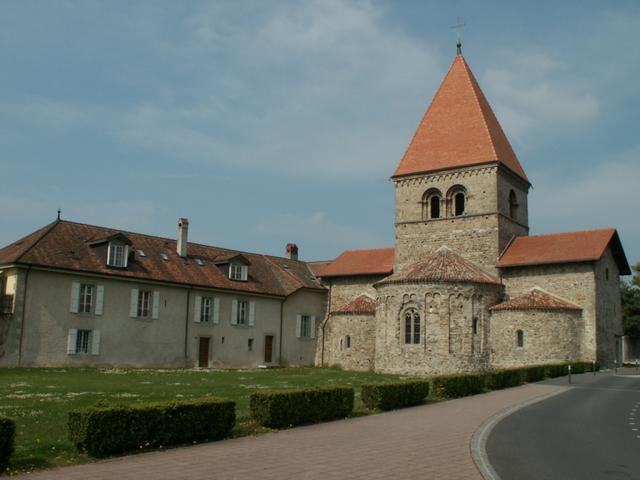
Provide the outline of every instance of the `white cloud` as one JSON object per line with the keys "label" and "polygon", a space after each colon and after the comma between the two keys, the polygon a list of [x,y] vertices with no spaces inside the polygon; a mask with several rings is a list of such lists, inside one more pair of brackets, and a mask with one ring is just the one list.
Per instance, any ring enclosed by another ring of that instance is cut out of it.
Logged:
{"label": "white cloud", "polygon": [[551,175],[537,180],[538,187],[531,191],[529,208],[531,220],[532,234],[611,227],[617,227],[630,261],[640,258],[640,224],[636,221],[638,205],[637,194],[640,175],[640,145],[627,151],[604,160],[595,167],[574,176],[565,176]]}
{"label": "white cloud", "polygon": [[300,247],[301,257],[308,260],[318,260],[304,255],[306,252],[322,249],[335,252],[336,256],[344,250],[358,248],[386,247],[388,242],[385,238],[381,238],[378,233],[356,225],[343,225],[330,220],[325,212],[320,211],[304,216],[292,214],[277,215],[264,219],[256,225],[255,230],[259,236],[278,239],[283,246],[288,242],[297,243]]}
{"label": "white cloud", "polygon": [[587,80],[576,78],[568,72],[567,66],[547,55],[533,52],[531,53],[508,54],[500,58],[500,67],[493,67],[486,70],[483,76],[483,84],[491,99],[497,115],[508,134],[521,139],[526,136],[530,138],[544,130],[548,135],[560,131],[564,132],[583,126],[596,119],[600,106],[599,101]]}
{"label": "white cloud", "polygon": [[[195,162],[210,166],[235,165],[298,176],[353,177],[357,175],[384,176],[391,174],[443,72],[432,48],[385,23],[384,8],[380,3],[331,0],[297,2],[257,6],[249,14],[236,4],[213,3],[177,22],[170,35],[161,29],[141,26],[138,49],[152,58],[163,57],[166,71],[146,71],[133,65],[113,69],[111,76],[135,92],[137,86],[145,92],[124,102],[96,106],[40,101],[26,107],[23,113],[37,122],[69,126],[82,121],[99,127],[98,131],[115,136],[121,143],[169,155],[178,161]],[[424,98],[424,105],[416,105],[415,98]],[[175,79],[195,79],[193,84]],[[138,25],[140,17],[130,21]]]}

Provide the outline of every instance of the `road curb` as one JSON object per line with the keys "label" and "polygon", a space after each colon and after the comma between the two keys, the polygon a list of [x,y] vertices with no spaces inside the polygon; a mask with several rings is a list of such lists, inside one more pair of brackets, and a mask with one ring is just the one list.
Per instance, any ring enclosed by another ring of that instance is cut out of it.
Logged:
{"label": "road curb", "polygon": [[495,471],[489,460],[486,450],[486,443],[494,427],[503,419],[517,411],[523,408],[547,399],[571,389],[571,387],[564,387],[560,390],[556,391],[533,398],[507,408],[495,414],[483,423],[474,434],[471,440],[470,445],[471,454],[474,462],[480,473],[485,480],[501,480],[499,475]]}

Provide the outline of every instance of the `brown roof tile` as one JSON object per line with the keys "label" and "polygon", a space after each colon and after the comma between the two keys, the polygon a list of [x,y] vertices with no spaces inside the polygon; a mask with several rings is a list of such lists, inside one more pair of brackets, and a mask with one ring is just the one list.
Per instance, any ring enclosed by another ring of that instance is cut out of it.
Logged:
{"label": "brown roof tile", "polygon": [[375,314],[376,308],[376,300],[367,295],[363,294],[356,298],[350,302],[332,311],[332,313],[339,314]]}
{"label": "brown roof tile", "polygon": [[[84,272],[97,273],[137,279],[158,281],[281,296],[287,296],[301,288],[324,289],[314,276],[305,263],[278,257],[235,251],[193,243],[188,244],[188,256],[184,259],[176,253],[176,240],[65,221],[59,221],[38,231],[23,239],[0,250],[0,264],[17,263]],[[105,259],[100,256],[93,240],[104,238],[122,232],[132,243],[131,249],[134,253],[126,269],[107,267]],[[229,279],[226,269],[217,263],[221,258],[229,259],[241,254],[250,264],[248,281],[242,282]],[[168,261],[161,258],[161,252],[168,256]],[[200,259],[204,264],[199,266],[195,259]],[[146,256],[140,256],[137,250],[142,250]]]}
{"label": "brown roof tile", "polygon": [[384,248],[380,249],[352,250],[345,251],[332,262],[319,272],[318,276],[323,277],[345,276],[368,275],[386,275],[391,273],[393,269],[394,252],[394,248]]}
{"label": "brown roof tile", "polygon": [[499,284],[498,279],[483,270],[479,267],[455,253],[445,246],[439,248],[436,252],[406,267],[401,271],[393,274],[378,283],[399,283],[425,281],[460,282]]}
{"label": "brown roof tile", "polygon": [[532,265],[595,261],[600,259],[610,245],[622,276],[630,273],[629,266],[617,233],[615,229],[601,229],[595,230],[562,233],[534,236],[524,236],[515,238],[497,262],[497,267],[508,267]]}
{"label": "brown roof tile", "polygon": [[526,293],[499,304],[492,307],[491,310],[578,310],[582,310],[582,308],[574,304],[549,294],[539,289],[535,288]]}
{"label": "brown roof tile", "polygon": [[395,177],[487,163],[499,162],[526,181],[527,177],[498,121],[463,56],[457,55],[418,127],[415,134],[393,176]]}

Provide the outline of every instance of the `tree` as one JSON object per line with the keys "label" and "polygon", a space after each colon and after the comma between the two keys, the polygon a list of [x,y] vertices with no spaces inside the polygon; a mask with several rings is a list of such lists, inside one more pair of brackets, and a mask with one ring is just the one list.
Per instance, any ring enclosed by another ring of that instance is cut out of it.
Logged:
{"label": "tree", "polygon": [[622,282],[621,287],[622,315],[622,319],[624,334],[629,336],[640,337],[640,263],[636,263],[632,268],[635,272],[630,282]]}

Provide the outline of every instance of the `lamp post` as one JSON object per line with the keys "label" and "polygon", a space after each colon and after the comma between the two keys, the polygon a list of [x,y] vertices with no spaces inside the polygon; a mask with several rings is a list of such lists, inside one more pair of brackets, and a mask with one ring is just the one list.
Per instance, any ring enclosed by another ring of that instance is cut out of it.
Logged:
{"label": "lamp post", "polygon": [[568,367],[568,383],[571,384],[571,364],[569,364]]}

